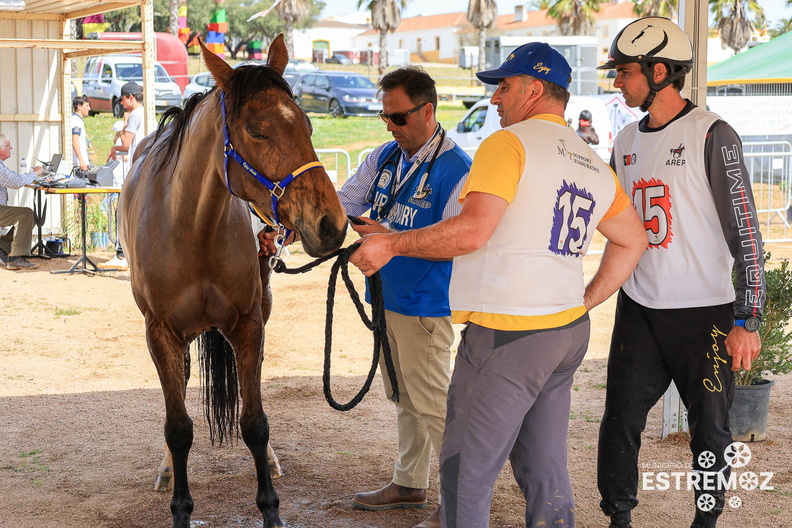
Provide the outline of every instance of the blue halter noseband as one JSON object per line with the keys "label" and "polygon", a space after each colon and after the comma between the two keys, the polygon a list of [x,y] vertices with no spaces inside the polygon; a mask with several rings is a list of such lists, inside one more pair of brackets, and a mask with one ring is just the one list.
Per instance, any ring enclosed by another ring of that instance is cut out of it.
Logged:
{"label": "blue halter noseband", "polygon": [[[229,158],[234,160],[262,184],[269,189],[272,199],[272,206],[273,220],[277,227],[283,227],[279,220],[278,209],[278,201],[284,194],[287,186],[291,183],[300,175],[309,170],[317,167],[321,168],[322,164],[318,161],[310,162],[300,167],[288,175],[280,181],[274,182],[269,179],[254,168],[235,150],[231,142],[227,122],[227,116],[225,100],[225,94],[222,90],[220,93],[221,111],[224,136],[224,175],[226,184],[230,193],[237,196],[231,187],[228,174]],[[286,238],[291,233],[287,230]]]}

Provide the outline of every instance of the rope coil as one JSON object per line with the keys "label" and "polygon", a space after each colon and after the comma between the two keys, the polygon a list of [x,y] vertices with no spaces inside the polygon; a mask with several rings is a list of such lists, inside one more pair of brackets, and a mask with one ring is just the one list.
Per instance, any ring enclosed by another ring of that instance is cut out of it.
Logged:
{"label": "rope coil", "polygon": [[[301,267],[289,269],[281,259],[274,264],[273,269],[276,273],[295,274],[304,273],[333,258],[338,257],[332,266],[328,284],[327,311],[325,329],[325,339],[323,381],[323,390],[326,401],[334,410],[347,411],[355,407],[363,398],[369,390],[377,369],[381,349],[393,393],[393,401],[399,401],[399,390],[387,335],[384,304],[381,279],[378,272],[368,278],[371,297],[372,315],[370,320],[367,315],[362,301],[349,275],[348,267],[350,255],[357,249],[358,244],[353,244],[346,248],[342,248],[329,255],[317,259]],[[351,299],[364,324],[374,335],[372,362],[367,378],[359,392],[347,404],[339,404],[332,395],[330,380],[334,299],[339,269]]]}

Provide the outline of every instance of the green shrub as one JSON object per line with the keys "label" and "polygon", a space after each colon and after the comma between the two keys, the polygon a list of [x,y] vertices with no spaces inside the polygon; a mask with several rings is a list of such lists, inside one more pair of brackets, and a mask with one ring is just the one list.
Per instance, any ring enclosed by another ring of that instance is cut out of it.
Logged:
{"label": "green shrub", "polygon": [[[792,372],[792,331],[788,331],[788,324],[792,316],[792,271],[789,267],[789,259],[782,259],[780,267],[766,271],[766,297],[761,326],[759,332],[762,343],[762,349],[757,359],[752,361],[751,370],[741,370],[735,374],[736,384],[743,385],[757,384],[763,380],[762,376],[769,373],[778,375]],[[771,254],[765,252],[765,264],[770,260]]]}

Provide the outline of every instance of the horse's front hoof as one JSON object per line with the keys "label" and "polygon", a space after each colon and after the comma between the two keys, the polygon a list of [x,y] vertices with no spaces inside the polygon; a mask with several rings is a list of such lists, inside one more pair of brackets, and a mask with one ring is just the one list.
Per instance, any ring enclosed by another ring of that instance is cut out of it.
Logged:
{"label": "horse's front hoof", "polygon": [[276,528],[284,526],[279,517],[277,511],[276,511],[264,516],[263,528]]}

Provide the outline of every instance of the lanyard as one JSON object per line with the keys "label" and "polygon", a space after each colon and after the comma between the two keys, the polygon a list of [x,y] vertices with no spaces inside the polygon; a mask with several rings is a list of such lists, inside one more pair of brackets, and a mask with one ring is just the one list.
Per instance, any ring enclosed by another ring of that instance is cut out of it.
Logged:
{"label": "lanyard", "polygon": [[393,162],[396,166],[396,173],[391,184],[387,202],[377,210],[378,217],[380,221],[386,220],[390,211],[403,190],[407,187],[407,183],[412,180],[431,152],[432,156],[427,169],[423,174],[414,194],[419,200],[426,196],[425,186],[431,169],[438,155],[445,137],[445,132],[439,125],[433,137],[426,145],[419,156],[408,171],[406,175],[402,178],[403,158],[399,157],[398,162],[394,162],[394,156],[402,154],[401,149],[397,148],[380,167],[377,174],[376,182],[386,164]]}

